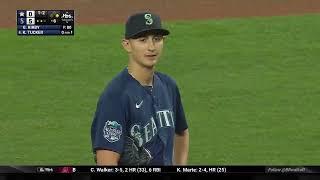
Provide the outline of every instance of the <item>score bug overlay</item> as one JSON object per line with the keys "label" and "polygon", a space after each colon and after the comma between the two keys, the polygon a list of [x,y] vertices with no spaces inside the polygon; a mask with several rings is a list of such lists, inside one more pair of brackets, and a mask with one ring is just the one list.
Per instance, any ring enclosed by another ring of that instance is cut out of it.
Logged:
{"label": "score bug overlay", "polygon": [[17,10],[16,14],[17,26],[17,35],[22,36],[46,35],[57,35],[70,36],[74,35],[74,25],[75,17],[74,10]]}

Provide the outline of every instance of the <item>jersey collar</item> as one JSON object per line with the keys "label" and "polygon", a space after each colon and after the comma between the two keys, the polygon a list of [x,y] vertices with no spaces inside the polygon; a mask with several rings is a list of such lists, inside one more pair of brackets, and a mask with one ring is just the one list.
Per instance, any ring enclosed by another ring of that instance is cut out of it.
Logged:
{"label": "jersey collar", "polygon": [[[144,86],[140,84],[140,82],[130,75],[128,71],[128,70],[127,66],[124,70],[124,72],[126,75],[129,83],[144,89],[146,91],[147,91]],[[161,82],[159,77],[158,76],[156,72],[155,71],[153,78],[153,94],[155,95],[156,92],[155,92],[158,87],[160,86],[160,82]]]}

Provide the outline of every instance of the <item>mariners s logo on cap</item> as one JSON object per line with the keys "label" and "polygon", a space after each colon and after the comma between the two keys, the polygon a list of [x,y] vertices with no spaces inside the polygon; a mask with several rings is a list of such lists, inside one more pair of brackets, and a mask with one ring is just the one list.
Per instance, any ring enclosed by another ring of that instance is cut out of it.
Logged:
{"label": "mariners s logo on cap", "polygon": [[120,139],[122,132],[122,127],[118,122],[114,121],[110,121],[108,120],[105,124],[104,128],[103,129],[103,134],[104,138],[108,140],[108,141],[112,143],[120,140]]}
{"label": "mariners s logo on cap", "polygon": [[154,23],[153,22],[152,15],[148,13],[144,15],[144,17],[146,20],[146,25],[150,25]]}

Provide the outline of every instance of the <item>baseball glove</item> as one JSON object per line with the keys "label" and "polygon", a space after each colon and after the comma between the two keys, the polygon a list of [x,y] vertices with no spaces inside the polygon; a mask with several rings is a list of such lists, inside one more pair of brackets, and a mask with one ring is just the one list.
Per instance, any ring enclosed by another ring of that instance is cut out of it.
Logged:
{"label": "baseball glove", "polygon": [[120,165],[136,166],[139,165],[148,165],[152,157],[150,153],[146,148],[142,147],[138,147],[137,144],[134,139],[128,136],[127,136],[125,141],[124,150],[120,157],[119,164]]}

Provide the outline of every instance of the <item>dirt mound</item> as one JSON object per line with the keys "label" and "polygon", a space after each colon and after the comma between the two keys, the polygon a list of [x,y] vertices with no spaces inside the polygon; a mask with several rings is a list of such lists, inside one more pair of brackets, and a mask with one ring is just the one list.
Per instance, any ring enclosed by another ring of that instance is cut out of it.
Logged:
{"label": "dirt mound", "polygon": [[129,15],[135,12],[143,10],[149,10],[158,13],[164,20],[195,19],[204,19],[215,18],[236,17],[259,16],[286,15],[291,14],[320,13],[320,0],[160,0],[140,0],[138,1],[122,0],[113,1],[109,0],[66,0],[62,1],[44,0],[29,0],[25,1],[19,0],[0,0],[0,10],[1,14],[0,27],[16,27],[16,16],[15,14],[17,9],[74,9],[76,13],[76,22],[79,24],[90,24],[113,23],[123,23]]}

